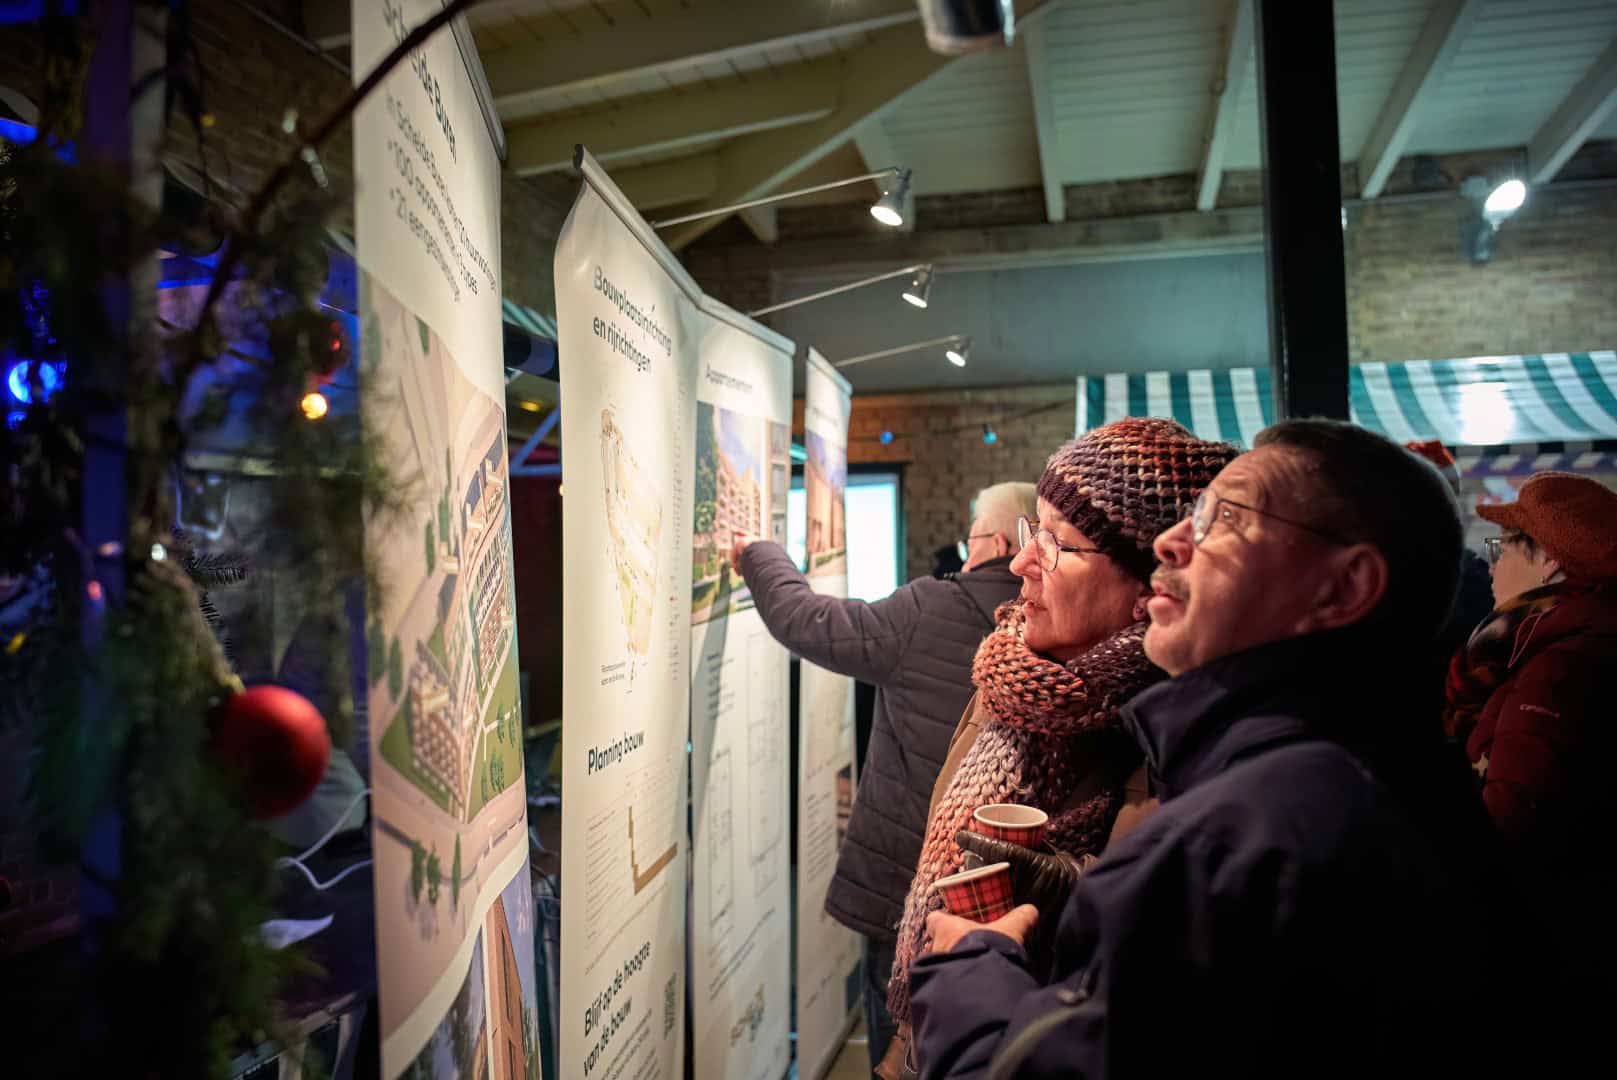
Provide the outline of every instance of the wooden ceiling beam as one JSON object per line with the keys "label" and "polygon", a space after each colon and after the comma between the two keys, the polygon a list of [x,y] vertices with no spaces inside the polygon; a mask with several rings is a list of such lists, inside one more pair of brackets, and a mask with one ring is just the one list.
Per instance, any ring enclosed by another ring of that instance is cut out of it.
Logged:
{"label": "wooden ceiling beam", "polygon": [[1237,112],[1254,49],[1254,21],[1253,0],[1231,0],[1220,78],[1213,88],[1213,103],[1203,141],[1202,159],[1198,170],[1196,207],[1200,211],[1211,211],[1216,205],[1224,170],[1224,159],[1230,137],[1235,125]]}
{"label": "wooden ceiling beam", "polygon": [[[918,28],[902,24],[870,35],[866,45],[846,56],[837,110],[820,121],[732,140],[721,148],[721,187],[704,205],[713,209],[768,195],[788,179],[848,140],[866,122],[877,118],[900,98],[946,68],[955,59],[929,51]],[[676,252],[724,221],[725,215],[717,215],[668,229],[662,238]],[[1019,0],[1016,7],[1019,33],[1055,6],[1055,0]]]}
{"label": "wooden ceiling beam", "polygon": [[583,143],[604,165],[628,155],[664,152],[789,125],[806,123],[829,116],[837,105],[840,64],[832,59],[796,65],[774,73],[760,72],[746,80],[632,99],[608,109],[577,113],[537,123],[507,126],[508,162],[512,170],[523,176],[571,168],[575,144]]}
{"label": "wooden ceiling beam", "polygon": [[607,88],[632,77],[674,73],[733,60],[766,47],[786,50],[836,34],[856,31],[872,33],[919,19],[914,0],[772,0],[768,3],[711,5],[658,17],[630,31],[606,26],[571,36],[484,51],[484,68],[502,118],[516,120],[563,107],[567,95]]}
{"label": "wooden ceiling beam", "polygon": [[1483,7],[1483,0],[1440,0],[1425,24],[1360,155],[1361,197],[1371,200],[1380,194],[1416,128],[1422,107],[1431,97]]}
{"label": "wooden ceiling beam", "polygon": [[1614,39],[1547,121],[1535,134],[1527,146],[1528,182],[1542,185],[1552,180],[1566,162],[1601,124],[1617,104],[1617,39]]}
{"label": "wooden ceiling beam", "polygon": [[1025,29],[1021,36],[1025,53],[1033,107],[1037,148],[1048,222],[1060,222],[1066,218],[1065,195],[1062,174],[1063,152],[1054,114],[1049,67],[1047,61],[1047,44],[1042,27],[1036,24]]}

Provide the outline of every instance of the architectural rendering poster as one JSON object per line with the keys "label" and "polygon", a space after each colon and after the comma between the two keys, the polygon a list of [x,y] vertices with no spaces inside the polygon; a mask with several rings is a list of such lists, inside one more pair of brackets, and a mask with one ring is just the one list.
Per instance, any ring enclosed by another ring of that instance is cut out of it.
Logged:
{"label": "architectural rendering poster", "polygon": [[[527,893],[527,830],[509,513],[500,298],[499,163],[456,38],[445,30],[387,78],[354,116],[363,419],[412,496],[404,515],[367,522],[366,555],[383,588],[367,600],[366,621],[382,1073],[467,1077],[538,1075],[532,946],[512,948],[523,932],[505,918],[532,908],[501,897]],[[360,79],[416,25],[441,7],[435,0],[357,0],[352,6],[354,75]],[[491,1016],[486,965],[496,949],[500,1014]]]}
{"label": "architectural rendering poster", "polygon": [[696,411],[692,575],[691,703],[693,863],[690,923],[690,995],[694,1037],[694,1076],[719,1080],[780,1080],[790,1065],[790,921],[788,655],[763,626],[745,584],[731,568],[730,553],[736,540],[785,540],[787,495],[791,480],[790,448],[792,344],[760,326],[752,333],[703,313]]}
{"label": "architectural rendering poster", "polygon": [[563,519],[563,726],[562,917],[559,1075],[584,1080],[681,1076],[683,1061],[687,846],[687,756],[691,625],[692,499],[700,295],[673,258],[603,176],[585,183],[559,238],[555,266],[561,381],[566,388],[561,430],[566,512]]}
{"label": "architectural rendering poster", "polygon": [[[797,979],[798,1075],[806,1080],[821,1080],[840,1049],[859,998],[861,951],[860,938],[824,913],[824,900],[851,812],[856,787],[852,680],[804,662],[800,674],[800,727],[798,804]],[[845,499],[850,385],[812,348],[806,366],[804,425],[807,576],[816,592],[843,597],[847,594]]]}

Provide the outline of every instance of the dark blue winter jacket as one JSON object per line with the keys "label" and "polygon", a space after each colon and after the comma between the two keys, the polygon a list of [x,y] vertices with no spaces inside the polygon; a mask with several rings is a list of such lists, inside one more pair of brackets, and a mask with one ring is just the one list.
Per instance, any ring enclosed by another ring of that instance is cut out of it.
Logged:
{"label": "dark blue winter jacket", "polygon": [[1125,709],[1126,722],[1144,750],[1161,807],[1079,879],[1059,922],[1054,982],[1041,987],[1026,970],[1024,952],[1006,936],[971,933],[949,954],[922,957],[911,970],[917,1050],[924,1077],[987,1077],[1291,1076],[1472,1075],[1461,1067],[1471,1055],[1486,1060],[1493,1046],[1475,1024],[1487,1001],[1520,1000],[1522,986],[1500,986],[1486,931],[1499,864],[1492,830],[1462,761],[1439,737],[1436,717],[1410,714],[1408,685],[1390,673],[1396,662],[1362,633],[1298,638],[1228,657],[1146,690]]}

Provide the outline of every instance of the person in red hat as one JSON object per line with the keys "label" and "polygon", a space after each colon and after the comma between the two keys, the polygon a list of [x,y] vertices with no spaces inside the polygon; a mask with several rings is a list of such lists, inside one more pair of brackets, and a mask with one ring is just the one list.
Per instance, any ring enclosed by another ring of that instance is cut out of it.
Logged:
{"label": "person in red hat", "polygon": [[1477,513],[1503,530],[1486,542],[1496,605],[1452,662],[1447,683],[1446,728],[1463,745],[1482,786],[1484,801],[1533,894],[1542,901],[1541,925],[1558,938],[1560,958],[1573,983],[1600,976],[1600,966],[1614,958],[1611,912],[1617,899],[1606,854],[1617,817],[1617,790],[1608,771],[1614,747],[1613,678],[1617,673],[1617,493],[1588,477],[1548,471],[1531,477],[1513,504],[1477,506]]}

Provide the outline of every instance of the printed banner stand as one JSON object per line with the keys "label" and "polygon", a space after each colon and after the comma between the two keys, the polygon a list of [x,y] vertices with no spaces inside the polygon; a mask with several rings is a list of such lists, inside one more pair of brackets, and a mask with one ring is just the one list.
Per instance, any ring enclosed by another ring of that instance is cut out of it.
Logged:
{"label": "printed banner stand", "polygon": [[691,705],[693,862],[689,945],[694,1076],[717,1079],[775,1080],[790,1066],[790,938],[789,656],[763,625],[747,587],[730,565],[731,550],[738,539],[785,542],[787,497],[791,482],[790,443],[793,344],[762,327],[710,317],[717,305],[706,305],[697,400],[692,583]]}
{"label": "printed banner stand", "polygon": [[[853,681],[804,661],[801,666],[800,693],[796,979],[798,1075],[806,1080],[819,1080],[828,1071],[851,1028],[860,999],[862,944],[860,937],[825,914],[824,899],[846,831],[856,790]],[[847,436],[851,388],[845,379],[812,347],[807,352],[804,419],[807,576],[817,593],[847,596],[845,497],[847,474]]]}
{"label": "printed banner stand", "polygon": [[[365,425],[384,453],[416,487],[404,513],[366,521],[366,559],[384,586],[366,604],[375,896],[382,1073],[445,1077],[537,1077],[540,1063],[509,507],[500,294],[500,167],[480,98],[481,70],[450,33],[437,34],[386,78],[355,114],[356,231]],[[442,8],[438,0],[355,0],[352,7],[354,73],[358,83],[414,27]]]}

